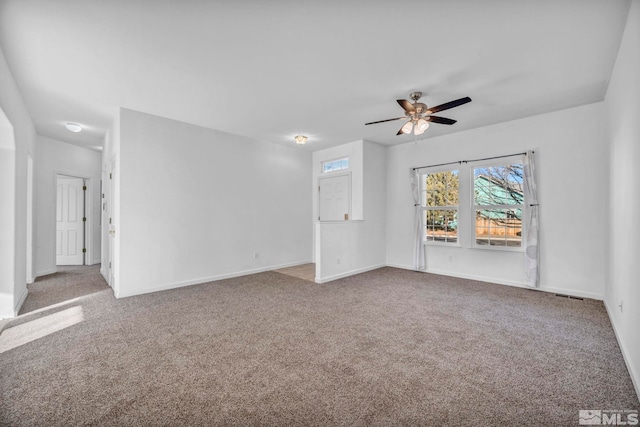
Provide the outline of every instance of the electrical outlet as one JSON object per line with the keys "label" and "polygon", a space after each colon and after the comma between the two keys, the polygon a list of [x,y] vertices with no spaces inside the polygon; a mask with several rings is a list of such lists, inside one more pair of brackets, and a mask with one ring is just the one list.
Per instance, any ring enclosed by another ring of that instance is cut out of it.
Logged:
{"label": "electrical outlet", "polygon": [[259,257],[259,252],[255,252],[254,255],[254,259],[258,259]]}
{"label": "electrical outlet", "polygon": [[341,264],[341,260],[340,257],[337,257],[336,262],[337,264]]}

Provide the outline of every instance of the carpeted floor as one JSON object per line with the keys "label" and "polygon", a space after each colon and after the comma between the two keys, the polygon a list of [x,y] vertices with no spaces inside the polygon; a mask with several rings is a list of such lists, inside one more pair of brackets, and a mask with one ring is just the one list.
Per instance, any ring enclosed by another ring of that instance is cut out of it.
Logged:
{"label": "carpeted floor", "polygon": [[104,290],[109,288],[109,287],[99,272],[100,264],[88,266],[58,266],[56,273],[40,277],[32,284],[28,285],[28,296],[20,310],[20,315],[48,306]]}
{"label": "carpeted floor", "polygon": [[636,410],[640,407],[602,302],[561,298],[545,293],[390,268],[385,268],[321,285],[275,272],[270,272],[117,300],[108,288],[15,318],[0,335],[0,424],[14,426],[125,425],[236,425],[240,426],[303,425],[505,425],[554,426],[577,425],[579,409]]}

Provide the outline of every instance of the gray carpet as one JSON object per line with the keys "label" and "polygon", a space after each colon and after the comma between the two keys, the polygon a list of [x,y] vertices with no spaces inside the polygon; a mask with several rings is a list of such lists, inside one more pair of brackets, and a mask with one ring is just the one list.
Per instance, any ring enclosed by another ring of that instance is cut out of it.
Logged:
{"label": "gray carpet", "polygon": [[578,425],[578,409],[636,409],[640,407],[602,302],[564,299],[545,293],[389,268],[385,268],[322,285],[271,272],[117,300],[109,288],[32,312],[11,321],[0,337],[0,424],[56,426],[83,425],[236,425],[240,426],[303,425]]}
{"label": "gray carpet", "polygon": [[50,305],[104,290],[110,288],[99,273],[100,264],[89,266],[58,266],[56,273],[49,275],[40,277],[32,284],[28,285],[28,296],[20,310],[19,314],[21,315]]}

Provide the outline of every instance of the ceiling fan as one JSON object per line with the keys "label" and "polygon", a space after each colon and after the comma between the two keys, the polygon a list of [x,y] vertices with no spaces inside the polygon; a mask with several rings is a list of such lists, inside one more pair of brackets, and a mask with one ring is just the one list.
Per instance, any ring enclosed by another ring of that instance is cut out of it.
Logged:
{"label": "ceiling fan", "polygon": [[429,126],[429,122],[449,125],[453,125],[457,121],[448,118],[433,116],[431,114],[452,108],[471,102],[471,98],[467,97],[462,98],[433,107],[427,108],[427,105],[418,101],[422,96],[422,92],[412,92],[409,97],[415,102],[411,103],[406,100],[397,100],[398,104],[405,110],[405,117],[401,117],[367,123],[365,125],[375,124],[403,119],[409,119],[401,128],[396,135],[415,133],[413,135],[421,135]]}

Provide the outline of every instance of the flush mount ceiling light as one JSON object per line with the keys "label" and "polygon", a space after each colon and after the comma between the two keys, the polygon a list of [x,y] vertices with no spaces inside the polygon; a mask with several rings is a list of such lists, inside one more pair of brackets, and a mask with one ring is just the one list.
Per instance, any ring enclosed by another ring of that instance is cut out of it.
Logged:
{"label": "flush mount ceiling light", "polygon": [[298,145],[304,145],[307,141],[308,137],[303,135],[296,135],[294,139]]}
{"label": "flush mount ceiling light", "polygon": [[76,133],[82,131],[82,127],[80,125],[73,123],[66,123],[65,126],[68,131]]}

